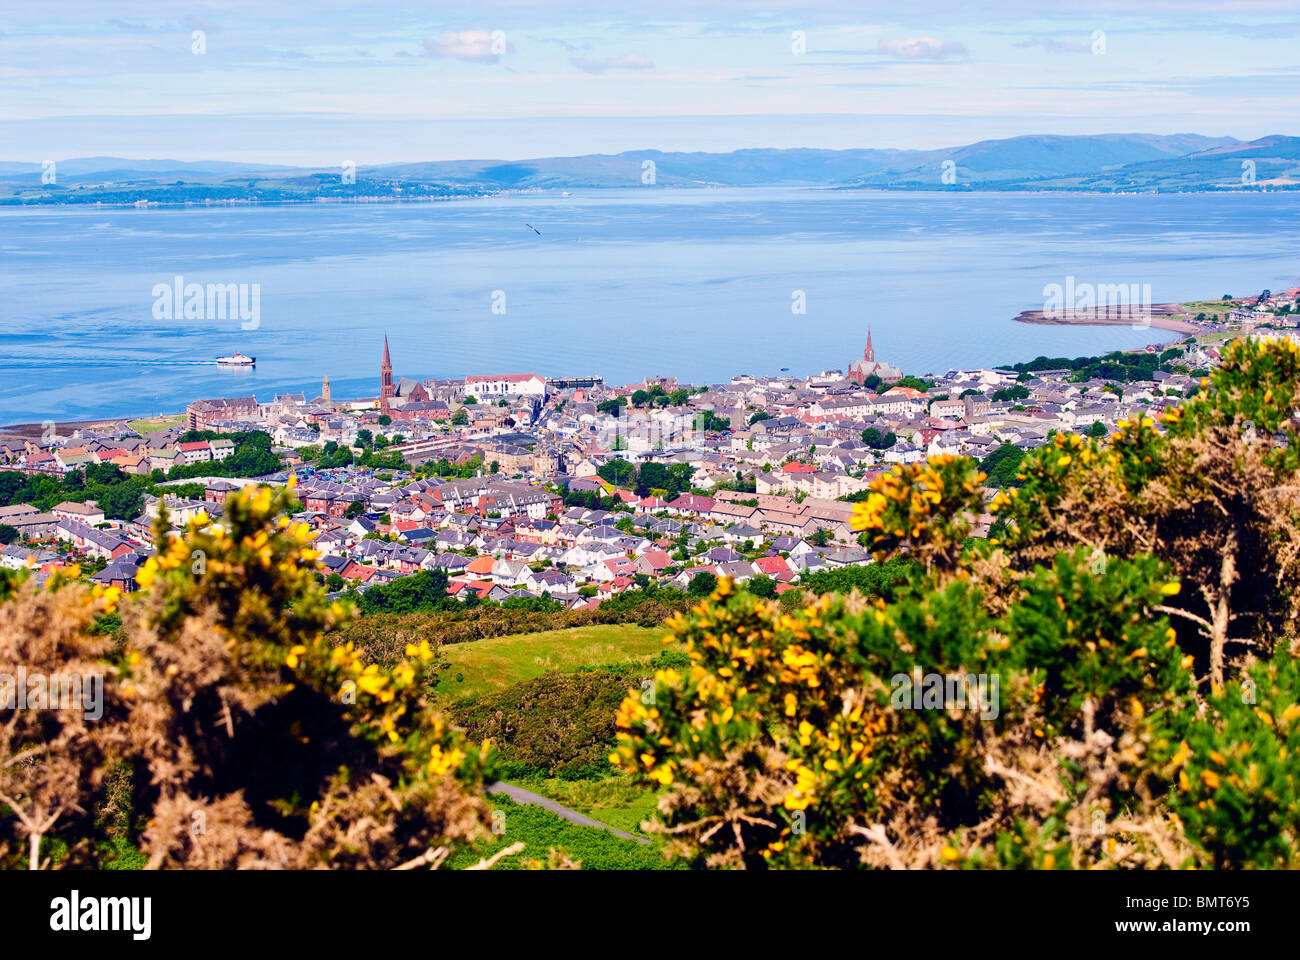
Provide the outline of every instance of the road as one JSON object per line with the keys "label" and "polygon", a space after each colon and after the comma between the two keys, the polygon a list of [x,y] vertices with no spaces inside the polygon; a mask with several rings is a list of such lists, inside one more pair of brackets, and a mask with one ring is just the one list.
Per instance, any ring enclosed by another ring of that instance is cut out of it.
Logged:
{"label": "road", "polygon": [[618,837],[633,840],[641,844],[650,845],[650,840],[618,830],[562,805],[551,799],[514,785],[498,781],[487,786],[488,793],[500,793],[508,796],[517,803],[539,806],[574,824],[607,830]]}

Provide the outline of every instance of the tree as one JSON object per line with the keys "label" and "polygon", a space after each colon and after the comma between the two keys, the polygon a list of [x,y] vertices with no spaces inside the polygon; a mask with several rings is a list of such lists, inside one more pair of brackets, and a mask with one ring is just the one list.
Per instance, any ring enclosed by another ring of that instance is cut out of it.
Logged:
{"label": "tree", "polygon": [[992,398],[993,402],[1010,401],[1016,401],[1026,399],[1030,396],[1030,390],[1021,384],[1015,384],[1008,387],[1001,388],[993,393]]}
{"label": "tree", "polygon": [[392,423],[392,419],[390,415],[386,414],[380,414],[378,418],[378,423],[380,426],[387,427]]}
{"label": "tree", "polygon": [[763,410],[759,410],[751,415],[748,421],[751,426],[761,421],[772,419],[772,415]]}
{"label": "tree", "polygon": [[901,378],[893,386],[913,389],[924,392],[929,390],[934,387],[934,382],[913,376],[908,375]]}
{"label": "tree", "polygon": [[470,417],[465,409],[461,408],[454,413],[451,419],[452,426],[462,426],[470,424]]}
{"label": "tree", "polygon": [[365,504],[360,500],[349,503],[345,510],[344,516],[348,518],[354,518],[362,515],[365,511]]}
{"label": "tree", "polygon": [[897,443],[897,435],[891,431],[884,433],[873,427],[867,427],[861,434],[862,442],[873,449],[879,450],[891,448]]}
{"label": "tree", "polygon": [[710,595],[716,589],[718,581],[717,576],[708,570],[694,574],[687,588],[687,594],[694,597]]}
{"label": "tree", "polygon": [[638,389],[632,393],[631,398],[632,407],[642,407],[651,401],[651,396],[645,389]]}
{"label": "tree", "polygon": [[131,480],[116,485],[100,488],[97,492],[97,504],[104,512],[107,518],[121,520],[133,520],[142,513],[144,504],[144,491],[138,480]]}
{"label": "tree", "polygon": [[636,468],[629,462],[620,458],[616,458],[605,463],[597,468],[597,475],[608,483],[618,486],[633,483],[637,474]]}
{"label": "tree", "polygon": [[1021,464],[1026,454],[1025,450],[1012,444],[1003,444],[985,457],[980,463],[980,468],[987,476],[987,482],[989,486],[1006,489],[1012,487],[1019,486],[1021,481],[1017,479]]}
{"label": "tree", "polygon": [[615,398],[598,403],[596,408],[598,412],[607,414],[613,416],[620,416],[623,408],[627,405],[629,399],[625,396],[620,396]]}
{"label": "tree", "polygon": [[19,531],[11,525],[0,523],[0,544],[8,545],[14,543],[19,537]]}
{"label": "tree", "polygon": [[729,431],[731,428],[731,424],[730,420],[717,415],[711,410],[707,410],[698,418],[699,428],[711,432]]}
{"label": "tree", "polygon": [[771,599],[777,596],[776,588],[777,584],[776,580],[766,575],[759,575],[747,581],[745,587],[753,596]]}

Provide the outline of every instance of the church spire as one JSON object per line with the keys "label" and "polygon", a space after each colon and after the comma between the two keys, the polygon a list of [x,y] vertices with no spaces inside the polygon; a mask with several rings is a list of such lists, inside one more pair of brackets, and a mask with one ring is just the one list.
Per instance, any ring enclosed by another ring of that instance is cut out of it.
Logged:
{"label": "church spire", "polygon": [[871,362],[875,360],[870,327],[869,326],[865,351],[864,352],[864,360]]}
{"label": "church spire", "polygon": [[393,383],[393,374],[387,338],[385,334],[383,355],[381,366],[380,412],[385,415],[389,415],[389,401],[395,394]]}

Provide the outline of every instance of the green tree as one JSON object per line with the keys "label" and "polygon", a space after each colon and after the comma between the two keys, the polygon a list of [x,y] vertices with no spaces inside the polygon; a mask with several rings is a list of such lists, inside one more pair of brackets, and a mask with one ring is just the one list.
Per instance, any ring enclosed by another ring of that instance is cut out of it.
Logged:
{"label": "green tree", "polygon": [[897,444],[897,435],[891,431],[883,433],[878,429],[873,427],[865,428],[861,435],[862,442],[873,449],[880,450],[887,449]]}
{"label": "green tree", "polygon": [[694,597],[710,595],[716,588],[718,580],[714,573],[707,571],[701,571],[693,576],[687,588],[687,594]]}

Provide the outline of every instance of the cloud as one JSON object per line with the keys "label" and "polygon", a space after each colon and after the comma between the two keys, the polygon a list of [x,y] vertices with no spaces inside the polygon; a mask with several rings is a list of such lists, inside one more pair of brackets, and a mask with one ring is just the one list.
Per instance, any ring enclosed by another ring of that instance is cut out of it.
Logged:
{"label": "cloud", "polygon": [[106,20],[106,24],[124,32],[147,32],[149,28],[144,25],[134,23],[118,18]]}
{"label": "cloud", "polygon": [[1091,43],[1083,41],[1061,41],[1051,37],[1044,36],[1025,39],[1014,43],[1015,47],[1020,48],[1041,47],[1046,53],[1076,53],[1087,54],[1091,53]]}
{"label": "cloud", "polygon": [[653,68],[653,62],[639,54],[626,54],[621,56],[598,59],[579,57],[570,57],[570,63],[579,69],[592,74],[601,74],[611,69],[627,69],[632,70]]}
{"label": "cloud", "polygon": [[878,49],[897,58],[910,60],[923,59],[939,60],[964,55],[968,52],[964,44],[950,40],[942,40],[931,37],[916,37],[903,40],[879,40]]}
{"label": "cloud", "polygon": [[502,53],[507,49],[503,36],[499,34],[496,38],[486,30],[470,30],[458,32],[445,32],[436,40],[425,39],[422,43],[426,56],[451,58],[473,62],[494,63],[498,62]]}
{"label": "cloud", "polygon": [[201,16],[191,14],[186,17],[184,22],[186,27],[191,30],[202,30],[206,32],[217,32],[221,29],[218,25]]}
{"label": "cloud", "polygon": [[558,45],[567,52],[572,54],[576,53],[580,50],[590,49],[591,45],[589,41],[583,41],[579,43],[572,42],[561,38],[545,38],[541,42]]}

